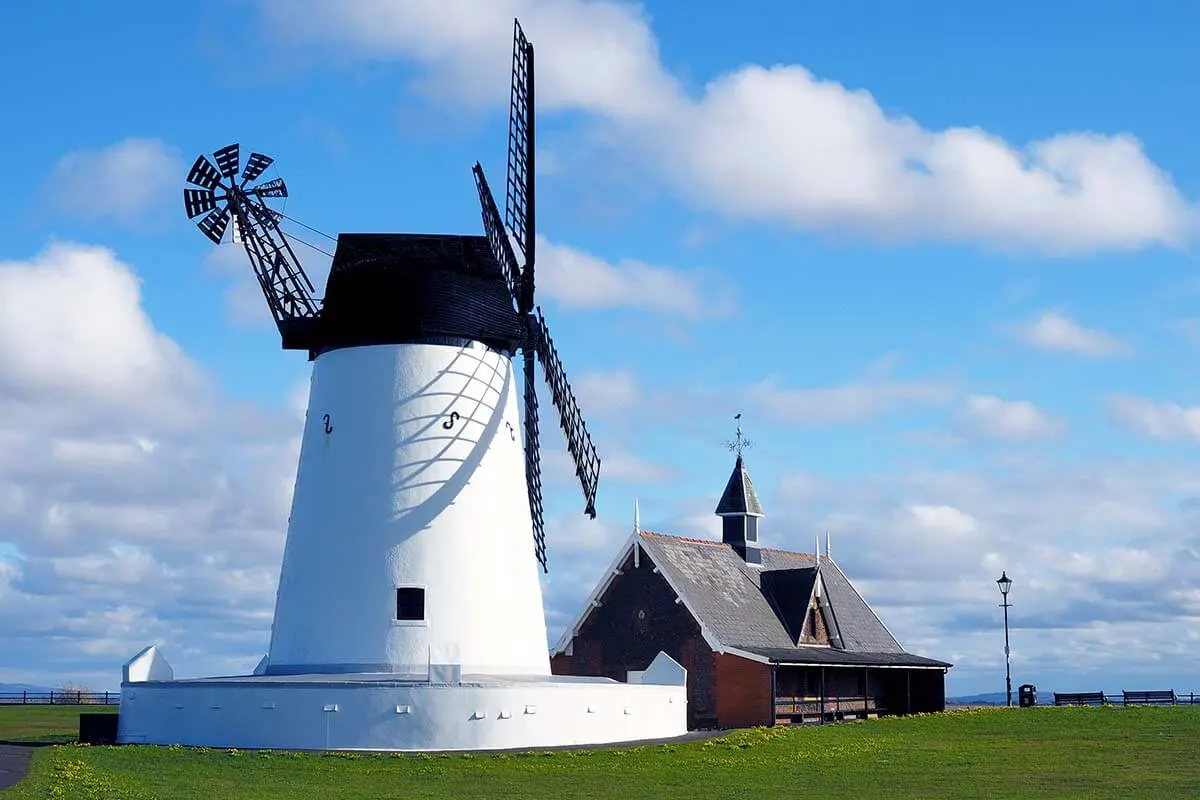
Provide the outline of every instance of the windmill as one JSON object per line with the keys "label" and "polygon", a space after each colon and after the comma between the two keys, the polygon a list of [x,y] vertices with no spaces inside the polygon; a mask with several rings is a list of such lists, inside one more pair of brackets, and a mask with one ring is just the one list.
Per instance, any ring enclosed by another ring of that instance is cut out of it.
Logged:
{"label": "windmill", "polygon": [[[319,301],[282,224],[290,219],[269,204],[289,194],[282,178],[259,182],[274,159],[255,151],[242,165],[239,144],[229,145],[194,161],[184,193],[185,211],[209,240],[219,244],[228,233],[244,248],[286,349],[304,349],[314,363],[309,405],[277,598],[268,672],[287,673],[330,667],[420,671],[421,664],[465,662],[478,672],[496,669],[549,673],[539,584],[526,570],[523,551],[547,571],[536,366],[539,362],[583,491],[586,514],[594,518],[600,460],[535,296],[534,54],[518,21],[514,26],[505,216],[501,216],[479,162],[473,168],[486,236],[340,233],[324,295]],[[337,561],[368,571],[387,563],[388,579],[375,586],[351,569],[331,576],[329,565]],[[484,627],[499,628],[522,619],[506,656]],[[524,424],[518,423],[513,360],[521,354]],[[425,632],[397,632],[392,622],[428,621]],[[394,613],[384,619],[383,589],[395,592]],[[342,623],[345,618],[370,620],[360,628]],[[444,551],[458,552],[451,565]]]}
{"label": "windmill", "polygon": [[284,231],[284,222],[305,226],[271,205],[289,195],[282,179],[263,179],[273,159],[253,152],[243,165],[236,143],[198,158],[187,176],[184,208],[207,238],[218,244],[228,235],[244,249],[286,349],[306,350],[313,367],[268,652],[251,675],[180,680],[154,645],[124,664],[118,741],[284,749],[468,750],[624,741],[681,735],[686,729],[686,671],[661,652],[632,683],[552,675],[538,568],[546,568],[535,364],[540,363],[584,493],[586,514],[594,517],[600,461],[535,297],[535,223],[533,51],[518,22],[515,26],[505,215],[502,219],[479,163],[474,171],[486,235],[340,233],[322,298],[317,299],[292,242],[318,248]]}

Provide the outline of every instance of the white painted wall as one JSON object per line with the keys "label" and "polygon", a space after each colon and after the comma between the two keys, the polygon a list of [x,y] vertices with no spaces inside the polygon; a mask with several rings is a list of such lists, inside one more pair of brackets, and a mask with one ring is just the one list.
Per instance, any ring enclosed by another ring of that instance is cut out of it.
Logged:
{"label": "white painted wall", "polygon": [[[550,674],[540,585],[531,529],[516,392],[518,383],[510,360],[486,348],[409,344],[340,349],[319,356],[314,362],[309,402],[268,657],[267,673],[390,672],[426,676],[430,664],[460,665],[465,674]],[[397,623],[395,588],[406,585],[426,586],[426,624]],[[326,434],[325,414],[333,431]]]}
{"label": "white painted wall", "polygon": [[151,645],[142,650],[123,666],[122,675],[122,682],[170,681],[174,679],[173,669],[155,645]]}
{"label": "white painted wall", "polygon": [[208,747],[320,750],[474,750],[545,747],[674,737],[686,734],[686,687],[569,680],[501,685],[379,685],[338,682],[296,684],[253,680],[242,682],[178,682],[123,685],[118,738],[121,743],[177,744]]}

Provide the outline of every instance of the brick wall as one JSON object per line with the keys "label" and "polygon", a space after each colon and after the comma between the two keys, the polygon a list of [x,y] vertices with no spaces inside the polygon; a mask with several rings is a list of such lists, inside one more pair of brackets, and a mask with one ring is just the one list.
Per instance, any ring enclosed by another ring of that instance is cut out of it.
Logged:
{"label": "brick wall", "polygon": [[644,670],[660,651],[665,652],[688,670],[688,722],[690,729],[715,724],[717,713],[716,709],[714,655],[701,635],[700,628],[683,605],[675,602],[676,595],[661,575],[654,573],[654,564],[644,555],[635,569],[631,555],[620,567],[622,574],[615,577],[599,600],[601,604],[592,611],[572,641],[571,655],[561,654],[551,660],[553,674],[603,676],[624,682],[629,670]]}
{"label": "brick wall", "polygon": [[715,658],[716,710],[718,725],[722,727],[745,727],[771,724],[774,699],[772,691],[772,666],[727,654],[717,654]]}

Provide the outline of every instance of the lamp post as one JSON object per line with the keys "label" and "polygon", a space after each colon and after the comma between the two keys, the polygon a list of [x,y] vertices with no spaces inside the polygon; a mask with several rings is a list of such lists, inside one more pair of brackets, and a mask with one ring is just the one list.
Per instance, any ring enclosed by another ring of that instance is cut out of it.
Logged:
{"label": "lamp post", "polygon": [[1003,598],[1001,606],[1004,610],[1005,649],[1006,669],[1006,707],[1012,707],[1012,692],[1010,662],[1008,611],[1011,605],[1008,601],[1008,595],[1013,581],[1007,577],[1006,572],[1002,570],[1002,576],[996,581]]}

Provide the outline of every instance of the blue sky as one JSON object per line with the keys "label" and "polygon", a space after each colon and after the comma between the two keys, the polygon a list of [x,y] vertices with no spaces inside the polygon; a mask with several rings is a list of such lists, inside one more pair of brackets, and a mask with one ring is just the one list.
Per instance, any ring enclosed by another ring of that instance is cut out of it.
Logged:
{"label": "blue sky", "polygon": [[[713,508],[727,475],[734,412],[756,443],[747,462],[765,503],[764,543],[809,550],[814,532],[830,530],[837,560],[908,648],[954,662],[951,692],[998,689],[1003,677],[995,576],[1012,575],[1015,676],[1059,688],[1139,683],[1197,689],[1200,546],[1195,530],[1200,422],[1197,254],[1200,121],[1193,107],[1200,11],[1186,3],[1010,3],[989,10],[945,2],[790,5],[767,1],[629,4],[561,0],[361,2],[346,10],[323,0],[224,0],[200,7],[86,3],[70,13],[30,6],[8,19],[1,61],[9,123],[0,134],[0,400],[7,453],[0,468],[0,680],[77,680],[113,686],[124,658],[158,640],[182,674],[252,668],[265,647],[309,366],[299,354],[282,352],[242,256],[229,245],[217,251],[185,218],[178,197],[190,161],[231,141],[271,154],[291,190],[287,214],[325,231],[478,232],[471,164],[479,158],[497,184],[503,168],[511,16],[519,14],[539,54],[541,301],[605,463],[598,521],[586,521],[570,475],[550,483],[550,567],[545,587],[552,639],[572,616],[629,529],[635,495],[646,527],[689,535],[715,535]],[[306,266],[320,276],[324,259],[301,249]],[[564,466],[549,436],[547,466]]]}

